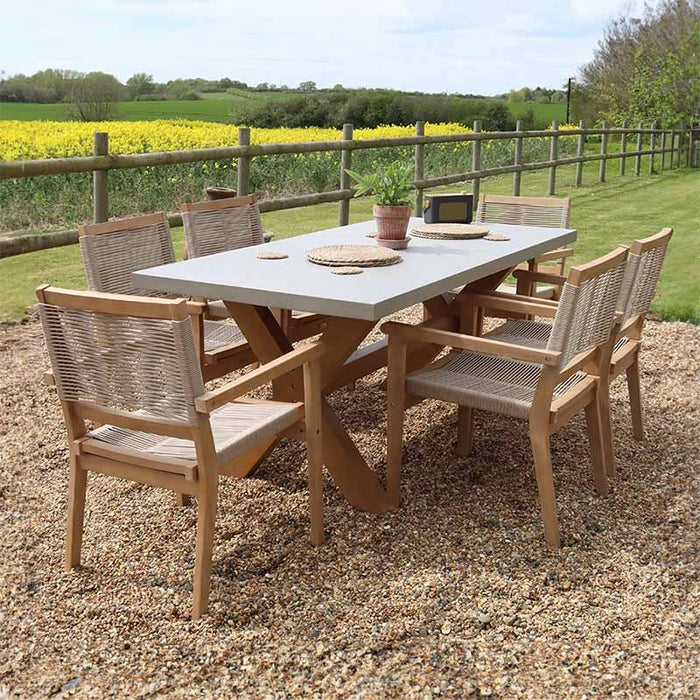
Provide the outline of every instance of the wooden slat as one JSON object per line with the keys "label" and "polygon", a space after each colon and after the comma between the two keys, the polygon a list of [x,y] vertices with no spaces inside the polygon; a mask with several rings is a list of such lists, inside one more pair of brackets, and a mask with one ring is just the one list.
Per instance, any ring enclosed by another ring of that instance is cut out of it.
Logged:
{"label": "wooden slat", "polygon": [[217,200],[207,200],[191,203],[183,203],[181,209],[185,212],[218,211],[225,209],[239,207],[254,204],[256,200],[255,195],[244,196],[225,198]]}
{"label": "wooden slat", "polygon": [[95,235],[106,233],[110,233],[144,227],[159,223],[167,222],[167,216],[165,212],[160,211],[154,213],[141,216],[136,216],[99,223],[82,226],[78,228],[78,236]]}

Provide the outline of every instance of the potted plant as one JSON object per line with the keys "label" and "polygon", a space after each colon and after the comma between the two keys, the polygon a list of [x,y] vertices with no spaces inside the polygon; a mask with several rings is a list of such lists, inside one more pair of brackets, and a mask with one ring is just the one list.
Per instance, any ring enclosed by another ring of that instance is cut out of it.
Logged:
{"label": "potted plant", "polygon": [[378,166],[373,173],[363,175],[350,170],[345,170],[348,174],[358,185],[355,196],[370,194],[374,196],[375,202],[373,213],[377,228],[378,242],[381,246],[383,241],[390,241],[401,244],[405,248],[406,234],[411,213],[410,196],[412,185],[413,173],[412,164],[396,161],[387,166]]}

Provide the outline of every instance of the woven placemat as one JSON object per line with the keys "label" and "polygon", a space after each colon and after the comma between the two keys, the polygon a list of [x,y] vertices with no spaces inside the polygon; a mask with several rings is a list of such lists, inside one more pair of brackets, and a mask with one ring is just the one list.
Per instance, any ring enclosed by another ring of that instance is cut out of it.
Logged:
{"label": "woven placemat", "polygon": [[332,245],[310,249],[306,251],[307,258],[315,264],[340,267],[349,266],[367,267],[386,266],[397,263],[402,260],[401,256],[393,250],[376,246],[348,245]]}
{"label": "woven placemat", "polygon": [[510,241],[511,239],[507,236],[500,234],[490,234],[486,236],[485,236],[484,240],[491,241]]}
{"label": "woven placemat", "polygon": [[265,251],[257,254],[257,258],[263,260],[279,260],[289,258],[288,254],[280,252],[269,251]]}
{"label": "woven placemat", "polygon": [[486,236],[489,232],[489,228],[484,226],[471,224],[422,224],[414,227],[411,232],[415,236],[424,238],[450,240],[469,239],[480,238]]}
{"label": "woven placemat", "polygon": [[362,273],[363,271],[362,267],[352,266],[347,266],[343,267],[334,267],[331,271],[332,274],[341,275],[354,275]]}

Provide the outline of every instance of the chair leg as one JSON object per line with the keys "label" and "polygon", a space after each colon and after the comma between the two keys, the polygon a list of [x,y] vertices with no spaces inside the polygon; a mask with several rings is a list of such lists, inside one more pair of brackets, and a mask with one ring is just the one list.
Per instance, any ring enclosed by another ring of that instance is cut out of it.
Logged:
{"label": "chair leg", "polygon": [[204,477],[198,497],[198,515],[196,539],[196,551],[193,593],[193,619],[198,619],[206,610],[208,604],[212,563],[213,543],[217,505],[218,487],[218,475],[210,474]]}
{"label": "chair leg", "polygon": [[467,457],[471,451],[473,446],[473,431],[474,411],[472,408],[464,406],[458,406],[457,425],[457,437],[456,452],[458,456]]}
{"label": "chair leg", "polygon": [[175,503],[176,507],[182,507],[190,505],[192,501],[191,496],[183,493],[175,492]]}
{"label": "chair leg", "polygon": [[610,478],[614,480],[616,476],[616,464],[613,435],[610,402],[609,381],[604,381],[597,392],[597,401],[600,418],[602,446],[605,471]]}
{"label": "chair leg", "polygon": [[599,495],[607,495],[608,491],[608,486],[604,448],[603,444],[604,438],[604,434],[601,419],[600,403],[596,397],[585,407],[585,411],[590,449],[590,453],[593,470],[593,474],[596,491]]}
{"label": "chair leg", "polygon": [[70,466],[68,501],[66,546],[66,570],[68,571],[80,565],[84,520],[84,515],[86,496],[87,472],[79,466],[75,455],[71,455]]}
{"label": "chair leg", "polygon": [[323,545],[324,537],[323,494],[323,456],[320,432],[316,432],[316,438],[311,438],[307,425],[307,446],[308,478],[311,530],[311,541],[313,545]]}
{"label": "chair leg", "polygon": [[638,360],[636,357],[634,363],[627,368],[626,373],[632,419],[633,431],[633,436],[636,441],[644,441],[644,431],[642,410]]}
{"label": "chair leg", "polygon": [[403,444],[403,431],[405,415],[406,394],[405,389],[406,361],[406,345],[390,338],[388,352],[387,407],[387,489],[389,502],[398,507],[400,500],[401,475]]}
{"label": "chair leg", "polygon": [[530,425],[530,435],[537,481],[546,542],[554,549],[560,549],[560,539],[559,528],[556,510],[556,503],[549,442],[549,436],[546,428],[538,428]]}

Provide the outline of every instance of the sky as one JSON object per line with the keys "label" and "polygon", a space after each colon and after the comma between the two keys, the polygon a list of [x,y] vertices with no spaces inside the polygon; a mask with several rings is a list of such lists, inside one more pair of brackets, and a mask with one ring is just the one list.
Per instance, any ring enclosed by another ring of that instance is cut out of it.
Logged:
{"label": "sky", "polygon": [[309,0],[0,0],[0,72],[29,74],[48,67],[112,73],[123,81],[136,72],[150,72],[158,83],[181,77],[221,78],[225,76],[254,85],[263,82],[296,86],[300,81],[313,80],[318,86],[379,87],[436,92],[495,94],[523,86],[559,87],[589,59],[610,17],[628,11],[639,15],[641,0],[497,0],[355,0],[349,1]]}

